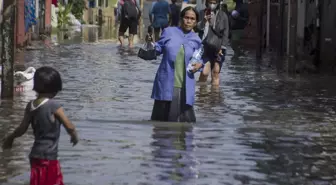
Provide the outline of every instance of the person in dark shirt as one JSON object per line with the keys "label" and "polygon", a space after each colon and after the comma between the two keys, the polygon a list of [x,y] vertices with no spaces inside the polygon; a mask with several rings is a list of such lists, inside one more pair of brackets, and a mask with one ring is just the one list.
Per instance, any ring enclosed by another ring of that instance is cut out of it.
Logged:
{"label": "person in dark shirt", "polygon": [[154,40],[157,42],[160,36],[160,32],[163,32],[164,29],[169,26],[169,24],[171,17],[171,13],[169,3],[165,0],[158,0],[154,5],[152,8],[150,15],[150,19],[151,25],[154,29]]}
{"label": "person in dark shirt", "polygon": [[236,2],[236,6],[234,10],[231,13],[231,46],[232,48],[235,52],[235,56],[239,56],[241,52],[240,49],[240,41],[244,33],[244,30],[248,23],[249,19],[248,5],[247,3],[243,3],[243,0],[233,0]]}
{"label": "person in dark shirt", "polygon": [[64,126],[71,138],[70,141],[75,146],[78,142],[78,137],[74,126],[66,116],[63,109],[59,103],[53,99],[62,88],[62,81],[59,73],[54,69],[50,67],[42,67],[37,69],[34,75],[34,83],[33,90],[37,92],[38,95],[36,99],[31,101],[27,104],[22,122],[15,130],[12,134],[5,138],[2,148],[5,149],[11,149],[14,139],[23,135],[27,130],[30,125],[32,127],[34,136],[34,143],[30,154],[29,155],[31,167],[30,185],[52,185],[50,184],[64,185],[60,165],[58,159],[58,147],[60,135],[61,125]]}
{"label": "person in dark shirt", "polygon": [[181,9],[176,3],[176,0],[171,0],[172,3],[170,4],[171,14],[171,24],[169,25],[174,26],[178,26],[179,24],[180,16],[179,18]]}

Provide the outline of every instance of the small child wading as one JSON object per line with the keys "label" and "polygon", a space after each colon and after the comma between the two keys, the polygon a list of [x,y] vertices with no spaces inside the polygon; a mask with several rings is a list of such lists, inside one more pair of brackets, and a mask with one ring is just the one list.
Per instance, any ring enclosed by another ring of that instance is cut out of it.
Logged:
{"label": "small child wading", "polygon": [[20,125],[12,134],[5,138],[3,145],[3,149],[10,149],[15,138],[22,136],[27,130],[30,125],[32,127],[35,139],[30,155],[29,155],[31,167],[30,185],[64,185],[60,165],[58,159],[58,146],[60,134],[60,126],[63,125],[67,131],[71,138],[70,141],[73,145],[76,145],[78,141],[78,137],[76,132],[75,127],[65,115],[63,109],[60,104],[53,99],[62,88],[62,81],[59,73],[54,69],[50,67],[42,67],[37,69],[34,76],[34,86],[33,90],[37,92],[37,99],[29,102],[25,109],[24,117]]}

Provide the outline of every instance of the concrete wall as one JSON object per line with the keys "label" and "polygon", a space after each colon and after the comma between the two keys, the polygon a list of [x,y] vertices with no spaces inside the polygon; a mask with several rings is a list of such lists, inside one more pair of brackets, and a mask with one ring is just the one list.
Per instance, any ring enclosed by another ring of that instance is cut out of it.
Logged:
{"label": "concrete wall", "polygon": [[[265,19],[266,17],[266,7],[262,13],[261,7],[261,3],[264,2],[259,0],[255,0],[250,2],[248,7],[249,15],[249,22],[247,26],[246,26],[244,30],[244,34],[242,44],[245,46],[243,47],[254,49],[252,48],[257,48],[259,45],[259,30],[260,32],[258,25],[259,27],[259,22],[260,16],[263,16]],[[266,22],[266,18],[265,20],[263,24],[264,26]],[[266,0],[264,3],[265,3],[266,6]],[[265,31],[266,31],[266,29],[262,30]]]}
{"label": "concrete wall", "polygon": [[[25,10],[24,4],[24,0],[17,0],[17,6],[16,15],[17,13],[16,22],[16,44],[18,47],[22,47],[26,45],[27,44],[27,40],[30,39],[31,35],[32,35],[31,31],[26,32],[25,27],[25,20],[24,15],[25,13],[24,8]],[[51,0],[45,0],[46,5],[45,12],[45,20],[44,18],[45,24],[45,29],[46,33],[50,33],[51,31]],[[36,16],[38,17],[39,15],[38,8],[37,11]],[[36,32],[38,32],[37,26],[36,28]],[[35,0],[37,1],[39,0]]]}
{"label": "concrete wall", "polygon": [[0,0],[0,11],[2,11],[3,5],[3,0]]}
{"label": "concrete wall", "polygon": [[[87,24],[97,24],[97,22],[98,8],[89,8],[88,10],[84,11],[83,15],[83,19],[86,23]],[[103,12],[104,20],[104,25],[110,24],[108,22],[108,18],[106,17],[110,17],[112,22],[110,23],[114,24],[115,18],[114,14],[114,10],[113,6],[110,7],[102,8]]]}
{"label": "concrete wall", "polygon": [[322,2],[321,7],[322,5],[321,18],[321,33],[320,37],[321,41],[320,46],[320,58],[322,62],[322,66],[321,67],[328,71],[332,69],[334,73],[336,69],[336,61],[335,63],[336,55],[336,36],[335,32],[336,32],[335,22],[336,14],[335,10],[336,6],[336,0],[331,0],[333,1],[320,1]]}
{"label": "concrete wall", "polygon": [[56,10],[57,12],[57,7],[54,6],[56,5],[51,5],[51,26],[54,28],[56,28],[58,23],[56,22],[58,22],[57,18],[57,14]]}
{"label": "concrete wall", "polygon": [[51,10],[52,0],[45,0],[45,30],[46,34],[50,34],[51,32],[52,27],[51,22]]}
{"label": "concrete wall", "polygon": [[[87,9],[85,9],[83,13],[83,20],[84,20],[87,25],[88,23],[89,17],[89,13]],[[89,7],[89,3],[88,0],[86,0],[86,7]]]}
{"label": "concrete wall", "polygon": [[25,28],[24,11],[24,0],[17,0],[17,4],[16,15],[17,13],[16,22],[16,45],[19,47],[23,47],[25,44],[27,38],[26,35]]}

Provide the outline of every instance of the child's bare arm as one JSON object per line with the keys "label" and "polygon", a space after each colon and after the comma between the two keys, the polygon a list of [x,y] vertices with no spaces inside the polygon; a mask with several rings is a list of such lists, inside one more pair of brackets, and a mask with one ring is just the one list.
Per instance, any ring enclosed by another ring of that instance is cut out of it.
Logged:
{"label": "child's bare arm", "polygon": [[56,110],[55,115],[61,122],[70,136],[71,136],[71,140],[70,142],[74,144],[72,145],[76,145],[78,142],[78,138],[77,133],[75,127],[64,113],[64,112],[63,108],[60,108]]}
{"label": "child's bare arm", "polygon": [[29,109],[29,104],[28,104],[25,110],[24,117],[21,123],[15,130],[12,134],[5,138],[3,145],[3,149],[10,149],[15,138],[22,136],[27,130],[30,124],[31,118],[31,116],[29,112],[30,108]]}

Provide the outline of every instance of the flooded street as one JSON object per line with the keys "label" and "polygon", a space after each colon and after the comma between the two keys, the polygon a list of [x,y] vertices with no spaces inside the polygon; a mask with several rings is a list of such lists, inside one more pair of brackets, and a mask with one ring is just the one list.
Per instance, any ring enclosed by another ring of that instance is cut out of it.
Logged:
{"label": "flooded street", "polygon": [[[64,106],[67,114],[76,125],[81,139],[77,147],[72,147],[64,129],[62,130],[59,155],[66,185],[169,185],[173,184],[190,185],[246,185],[325,185],[336,184],[336,132],[335,126],[336,83],[331,76],[315,76],[291,78],[285,75],[277,75],[275,71],[256,65],[253,59],[247,57],[236,60],[230,60],[234,52],[230,49],[221,74],[221,86],[217,89],[202,85],[197,85],[195,110],[197,115],[197,123],[192,125],[176,123],[154,123],[148,121],[151,114],[153,102],[150,98],[153,80],[160,61],[144,61],[126,53],[118,53],[116,42],[92,42],[89,37],[85,43],[61,44],[50,49],[27,51],[24,56],[25,66],[37,68],[44,65],[52,66],[61,72],[64,83],[64,91],[57,96],[57,100]],[[29,184],[29,164],[28,155],[33,142],[32,129],[28,133],[16,140],[11,151],[0,151],[0,184],[9,185]],[[16,127],[21,120],[26,103],[35,96],[31,90],[16,96],[14,101],[1,101],[0,110],[0,133],[2,137]]]}

